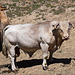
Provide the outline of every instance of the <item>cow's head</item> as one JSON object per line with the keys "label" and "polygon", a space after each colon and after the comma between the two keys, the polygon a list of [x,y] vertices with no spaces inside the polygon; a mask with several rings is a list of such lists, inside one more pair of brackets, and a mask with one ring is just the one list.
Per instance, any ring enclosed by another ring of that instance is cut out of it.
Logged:
{"label": "cow's head", "polygon": [[0,5],[0,11],[5,11],[6,9],[7,8]]}
{"label": "cow's head", "polygon": [[59,31],[61,35],[63,40],[66,39],[70,38],[69,37],[69,31],[72,26],[73,25],[69,22],[71,21],[61,21],[59,24]]}

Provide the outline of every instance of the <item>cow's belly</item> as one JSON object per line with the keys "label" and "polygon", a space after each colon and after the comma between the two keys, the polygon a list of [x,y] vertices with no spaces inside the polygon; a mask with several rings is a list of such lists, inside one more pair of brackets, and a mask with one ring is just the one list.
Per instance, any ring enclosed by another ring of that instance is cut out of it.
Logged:
{"label": "cow's belly", "polygon": [[19,36],[18,43],[19,48],[21,48],[24,52],[29,53],[33,53],[40,48],[38,41],[34,39],[27,37],[29,38],[20,38]]}
{"label": "cow's belly", "polygon": [[21,49],[26,53],[28,53],[30,57],[34,54],[32,53],[34,53],[39,49],[41,48],[39,47],[30,47],[19,45],[20,49]]}
{"label": "cow's belly", "polygon": [[40,46],[36,45],[38,46],[34,45],[32,47],[32,43],[30,46],[26,44],[27,45],[23,44],[18,44],[19,48],[23,50],[24,51],[28,52],[32,52],[34,49],[34,51],[40,48]]}
{"label": "cow's belly", "polygon": [[28,55],[32,54],[39,49],[39,47],[29,48],[25,47],[23,48],[24,47],[20,48],[26,53],[30,54]]}

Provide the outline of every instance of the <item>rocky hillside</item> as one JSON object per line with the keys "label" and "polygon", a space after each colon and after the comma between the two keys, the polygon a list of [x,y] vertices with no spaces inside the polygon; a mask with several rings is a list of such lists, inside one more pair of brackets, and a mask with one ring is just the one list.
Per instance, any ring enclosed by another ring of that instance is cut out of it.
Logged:
{"label": "rocky hillside", "polygon": [[[58,15],[64,12],[66,12],[66,9],[71,7],[75,7],[75,0],[64,0],[66,1],[62,0],[0,0],[0,4],[7,7],[7,13],[8,17],[13,18],[21,16],[26,16],[24,15],[31,14],[35,9],[37,14],[39,11],[39,14],[35,17],[39,17],[37,16],[41,15],[42,12],[42,18],[45,20],[45,18],[43,17],[45,14],[44,13],[48,14],[51,13],[49,14],[53,13],[53,15]],[[74,13],[74,10],[73,11]]]}

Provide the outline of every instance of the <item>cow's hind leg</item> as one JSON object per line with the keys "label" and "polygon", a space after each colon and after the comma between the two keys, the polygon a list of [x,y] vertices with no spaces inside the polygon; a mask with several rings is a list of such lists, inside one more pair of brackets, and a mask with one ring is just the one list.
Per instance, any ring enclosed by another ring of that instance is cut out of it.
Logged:
{"label": "cow's hind leg", "polygon": [[47,63],[48,51],[48,46],[49,48],[48,44],[44,43],[41,43],[40,45],[42,50],[43,56],[43,62],[42,67],[43,65],[43,70],[45,70],[49,67],[47,67]]}
{"label": "cow's hind leg", "polygon": [[20,48],[19,47],[15,47],[15,56],[18,57],[20,56]]}
{"label": "cow's hind leg", "polygon": [[15,47],[13,45],[10,49],[9,55],[11,63],[11,67],[12,71],[16,71],[17,70],[16,65],[16,61],[15,50],[14,51]]}

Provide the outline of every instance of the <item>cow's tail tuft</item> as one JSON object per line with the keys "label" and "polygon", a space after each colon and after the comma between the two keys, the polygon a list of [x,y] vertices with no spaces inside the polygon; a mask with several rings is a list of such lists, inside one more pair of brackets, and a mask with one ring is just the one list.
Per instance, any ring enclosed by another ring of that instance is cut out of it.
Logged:
{"label": "cow's tail tuft", "polygon": [[3,42],[2,46],[3,50],[2,48],[2,53],[5,57],[6,55],[6,58],[8,58],[8,54],[7,49],[4,42]]}
{"label": "cow's tail tuft", "polygon": [[8,51],[6,47],[5,42],[6,37],[5,36],[5,31],[11,26],[6,26],[2,31],[3,38],[2,43],[2,53],[5,57],[6,55],[6,59],[8,56]]}

